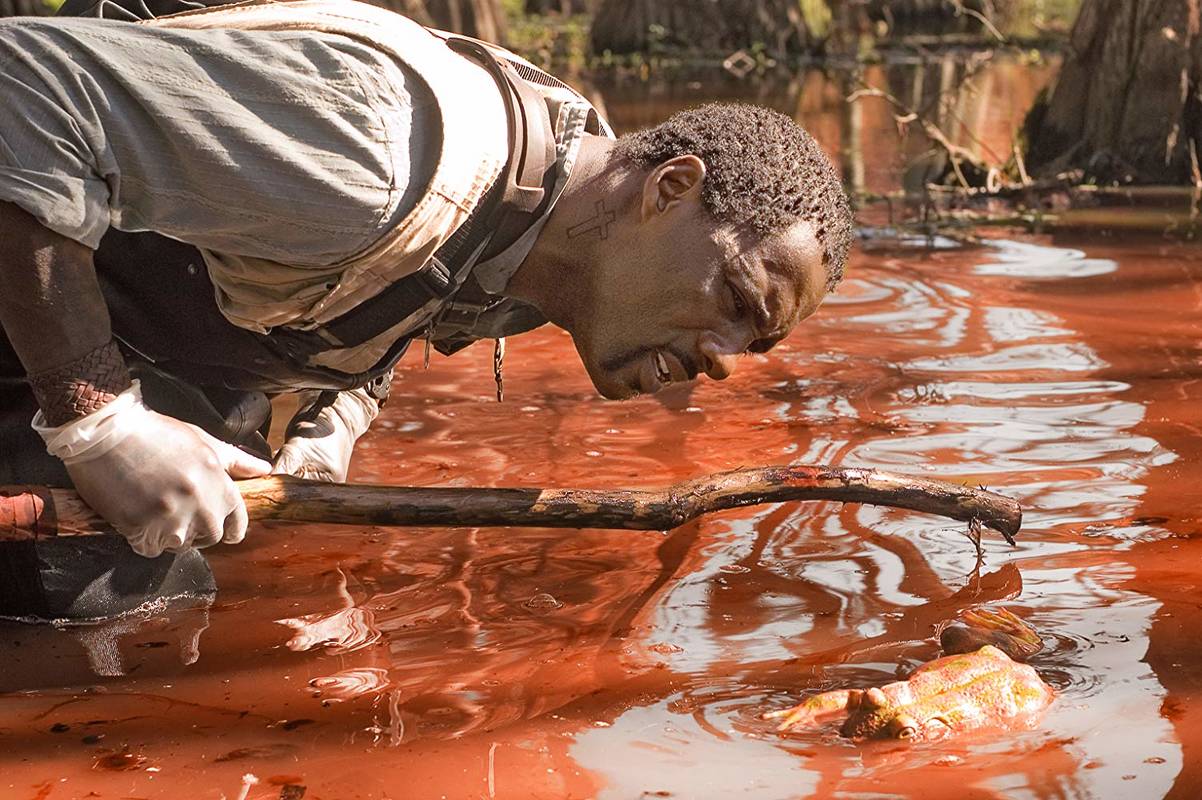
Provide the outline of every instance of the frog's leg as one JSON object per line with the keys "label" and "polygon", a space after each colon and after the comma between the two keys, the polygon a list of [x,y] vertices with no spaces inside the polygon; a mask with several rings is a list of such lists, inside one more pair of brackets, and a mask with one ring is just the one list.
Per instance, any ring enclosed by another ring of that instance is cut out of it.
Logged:
{"label": "frog's leg", "polygon": [[1031,626],[1006,609],[979,608],[964,611],[957,622],[945,628],[940,637],[945,654],[974,652],[986,644],[994,645],[1016,661],[1024,661],[1039,652],[1044,643]]}
{"label": "frog's leg", "polygon": [[783,717],[783,721],[778,725],[777,730],[782,732],[812,727],[833,717],[845,714],[859,707],[864,691],[856,689],[830,691],[811,696],[799,704],[793,707],[764,714],[762,719],[778,719]]}

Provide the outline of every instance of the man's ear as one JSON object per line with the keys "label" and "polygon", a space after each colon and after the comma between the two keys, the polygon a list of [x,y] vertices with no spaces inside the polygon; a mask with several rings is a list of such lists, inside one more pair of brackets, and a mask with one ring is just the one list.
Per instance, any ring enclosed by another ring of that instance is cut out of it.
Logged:
{"label": "man's ear", "polygon": [[706,174],[706,165],[697,155],[688,154],[674,157],[660,164],[651,170],[644,182],[641,209],[641,217],[644,221],[675,208],[685,201],[699,199]]}

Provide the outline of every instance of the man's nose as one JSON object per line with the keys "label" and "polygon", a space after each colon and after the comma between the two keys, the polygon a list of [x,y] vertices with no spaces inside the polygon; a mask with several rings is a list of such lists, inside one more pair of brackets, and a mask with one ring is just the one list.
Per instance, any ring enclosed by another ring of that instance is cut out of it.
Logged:
{"label": "man's nose", "polygon": [[729,377],[736,369],[737,354],[742,351],[725,342],[719,337],[712,334],[705,334],[700,338],[699,345],[703,371],[711,378],[717,380],[723,380]]}

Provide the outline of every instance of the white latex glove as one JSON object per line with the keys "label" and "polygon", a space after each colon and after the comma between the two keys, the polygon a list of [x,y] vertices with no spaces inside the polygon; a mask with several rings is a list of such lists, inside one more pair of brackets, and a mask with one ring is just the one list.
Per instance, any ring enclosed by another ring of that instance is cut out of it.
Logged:
{"label": "white latex glove", "polygon": [[308,479],[332,482],[345,481],[354,446],[379,413],[378,402],[363,389],[335,393],[331,401],[329,392],[303,392],[301,398],[301,407],[289,425],[284,444],[277,453],[272,471],[277,474],[286,474]]}
{"label": "white latex glove", "polygon": [[134,552],[147,557],[225,542],[232,545],[244,539],[248,521],[244,503],[231,478],[251,478],[268,474],[271,465],[207,434],[199,428],[145,408],[139,386],[136,380],[131,388],[95,412],[58,428],[48,427],[39,411],[32,426],[41,434],[50,453],[62,459],[80,496],[128,540]]}

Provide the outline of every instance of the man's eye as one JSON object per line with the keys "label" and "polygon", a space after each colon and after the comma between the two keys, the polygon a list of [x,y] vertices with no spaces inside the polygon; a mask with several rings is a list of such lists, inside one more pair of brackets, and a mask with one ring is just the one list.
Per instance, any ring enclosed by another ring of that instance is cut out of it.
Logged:
{"label": "man's eye", "polygon": [[733,285],[728,283],[728,288],[731,294],[733,305],[737,316],[742,316],[746,313],[747,307],[740,293]]}

